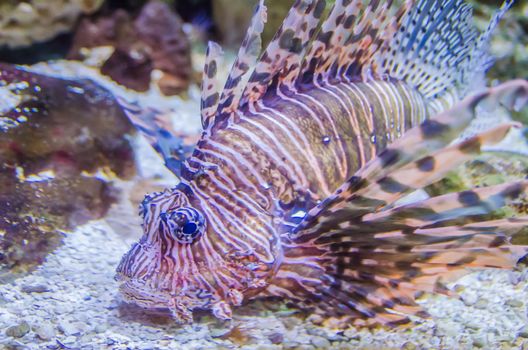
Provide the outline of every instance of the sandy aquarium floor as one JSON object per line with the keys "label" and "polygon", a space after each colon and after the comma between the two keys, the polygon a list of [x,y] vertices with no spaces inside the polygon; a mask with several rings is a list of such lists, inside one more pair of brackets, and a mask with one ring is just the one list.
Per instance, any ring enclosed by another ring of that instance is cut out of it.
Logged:
{"label": "sandy aquarium floor", "polygon": [[[338,330],[320,326],[317,317],[301,312],[282,303],[270,301],[257,301],[236,309],[232,323],[219,323],[206,314],[198,314],[193,325],[181,326],[176,324],[167,312],[149,312],[121,302],[117,284],[114,280],[114,271],[121,257],[141,234],[136,209],[126,198],[146,192],[145,186],[137,183],[117,183],[123,192],[123,201],[113,207],[105,220],[92,222],[64,235],[64,244],[46,259],[44,264],[30,274],[0,286],[0,349],[252,349],[484,349],[528,349],[528,322],[526,308],[528,293],[528,269],[521,268],[517,271],[502,271],[480,270],[469,275],[450,286],[460,294],[460,299],[426,295],[419,301],[434,318],[427,320],[417,319],[413,326],[405,329],[381,330],[354,329]],[[138,141],[139,172],[143,179],[161,178],[165,184],[171,184],[172,179],[163,169],[161,160],[154,155],[143,142]],[[199,125],[196,121],[197,103],[182,104],[173,99],[171,107],[178,111],[180,126]],[[64,65],[57,66],[49,65],[41,67],[42,71],[67,71]],[[159,105],[155,97],[147,97],[152,104]]]}
{"label": "sandy aquarium floor", "polygon": [[350,329],[339,331],[313,325],[311,317],[270,303],[255,302],[237,309],[231,325],[218,323],[208,316],[200,315],[195,325],[181,326],[174,323],[168,314],[147,312],[120,301],[114,276],[114,270],[133,237],[125,238],[114,230],[115,225],[107,221],[97,221],[81,227],[66,236],[62,247],[32,274],[0,287],[0,349],[233,349],[237,348],[250,349],[387,349],[469,349],[473,348],[494,349],[513,349],[528,348],[528,331],[525,300],[528,293],[528,270],[514,272],[500,271],[482,271],[474,273],[457,282],[454,288],[460,292],[461,300],[427,296],[420,301],[433,316],[431,320],[418,320],[412,328],[397,330],[364,330]]}

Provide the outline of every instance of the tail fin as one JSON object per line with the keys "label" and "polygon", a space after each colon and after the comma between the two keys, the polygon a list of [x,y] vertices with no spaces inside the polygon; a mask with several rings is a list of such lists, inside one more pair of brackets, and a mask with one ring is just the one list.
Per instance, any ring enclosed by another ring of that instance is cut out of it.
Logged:
{"label": "tail fin", "polygon": [[499,101],[509,107],[521,107],[528,103],[528,82],[520,80],[510,82],[465,100],[461,104],[424,124],[409,131],[377,158],[369,163],[330,197],[310,211],[289,237],[284,240],[284,256],[282,264],[269,291],[276,294],[316,302],[314,306],[329,315],[352,315],[358,325],[383,324],[387,325],[408,322],[408,315],[428,316],[414,301],[415,293],[422,291],[453,295],[441,283],[466,273],[466,267],[513,268],[520,258],[528,253],[528,246],[517,243],[526,241],[528,217],[513,218],[489,221],[487,216],[504,205],[525,195],[527,185],[525,181],[449,194],[412,204],[398,206],[395,201],[410,191],[435,181],[456,164],[479,152],[482,144],[500,141],[512,125],[501,126],[462,142],[450,145],[456,134],[446,121],[459,119],[454,128],[464,126],[464,118],[469,120],[477,105],[496,105]]}

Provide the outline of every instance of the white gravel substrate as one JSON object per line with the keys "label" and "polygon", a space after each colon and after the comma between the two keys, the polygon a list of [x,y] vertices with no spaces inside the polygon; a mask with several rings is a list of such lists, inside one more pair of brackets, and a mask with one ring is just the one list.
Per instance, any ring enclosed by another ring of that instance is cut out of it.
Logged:
{"label": "white gravel substrate", "polygon": [[[233,323],[239,331],[229,333],[229,326],[216,323],[210,317],[202,316],[193,326],[180,326],[174,323],[166,313],[147,312],[120,302],[116,283],[113,279],[115,268],[121,256],[127,249],[132,238],[124,239],[123,235],[116,233],[106,221],[97,221],[79,228],[65,238],[64,245],[33,273],[0,287],[0,348],[5,349],[215,349],[219,348],[270,349],[290,348],[307,349],[321,348],[354,349],[402,348],[457,349],[483,348],[488,349],[528,348],[528,332],[525,303],[528,293],[527,270],[517,272],[501,271],[480,271],[463,278],[454,286],[460,293],[462,300],[450,299],[443,297],[426,297],[421,302],[434,318],[426,321],[419,320],[409,329],[372,331],[351,329],[338,331],[316,326],[307,318],[268,307],[261,303],[252,303],[237,309]],[[12,328],[25,322],[30,326],[25,334],[6,335],[25,327]]]}

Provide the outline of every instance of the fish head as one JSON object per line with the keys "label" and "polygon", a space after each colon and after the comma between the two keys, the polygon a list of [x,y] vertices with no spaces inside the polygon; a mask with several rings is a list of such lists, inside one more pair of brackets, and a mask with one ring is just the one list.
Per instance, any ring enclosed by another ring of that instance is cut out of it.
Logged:
{"label": "fish head", "polygon": [[140,214],[143,218],[143,236],[123,257],[117,269],[116,279],[120,284],[120,291],[125,300],[145,308],[169,308],[178,321],[185,322],[192,320],[192,310],[197,308],[202,309],[209,309],[218,299],[214,290],[207,282],[203,275],[204,263],[194,251],[196,243],[204,236],[207,227],[205,218],[201,210],[192,206],[186,194],[176,188],[162,192],[147,195],[140,205]]}

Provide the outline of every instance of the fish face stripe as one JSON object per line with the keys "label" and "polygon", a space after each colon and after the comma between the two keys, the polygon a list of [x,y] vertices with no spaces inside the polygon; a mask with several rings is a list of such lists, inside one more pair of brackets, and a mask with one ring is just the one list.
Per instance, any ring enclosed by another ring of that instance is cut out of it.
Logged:
{"label": "fish face stripe", "polygon": [[[205,204],[209,209],[207,214],[214,216],[217,227],[223,227],[222,231],[215,232],[216,236],[225,240],[228,240],[235,243],[235,247],[242,248],[237,250],[248,251],[253,251],[255,247],[248,244],[250,243],[242,239],[244,238],[237,235],[233,235],[231,230],[223,223],[226,216],[233,217],[225,208],[216,201],[217,196],[208,196],[208,199]],[[272,256],[270,250],[269,241],[264,244],[256,246],[263,249],[268,257],[265,260],[269,262]],[[253,232],[247,235],[246,238],[251,238],[255,243],[260,241],[254,241],[255,237],[260,237]],[[203,195],[203,192],[199,188],[194,188],[197,194]],[[201,208],[205,208],[203,202]],[[213,213],[221,213],[221,215],[217,215]],[[245,224],[240,227],[244,228]],[[227,222],[232,223],[228,219]]]}
{"label": "fish face stripe", "polygon": [[[213,183],[213,184],[217,185],[215,189],[210,189],[211,192],[222,194],[231,198],[235,205],[235,207],[239,207],[247,210],[251,214],[255,216],[261,216],[263,213],[262,209],[259,210],[259,205],[252,201],[246,201],[246,199],[239,196],[235,186],[229,187],[225,184],[227,178],[223,172],[217,168],[214,173],[210,173],[208,174]],[[200,160],[196,159],[195,161],[200,165]]]}
{"label": "fish face stripe", "polygon": [[[242,239],[251,241],[256,245],[253,247],[260,247],[264,249],[268,249],[270,244],[266,236],[269,228],[265,221],[260,222],[251,216],[246,216],[250,221],[249,223],[241,221],[238,217],[234,215],[228,206],[230,202],[220,194],[210,197],[210,201],[215,202],[210,204],[215,207],[221,208],[224,215],[224,220],[239,228],[237,234],[241,236]],[[259,228],[260,233],[256,230],[250,228],[249,224],[253,224],[252,226],[260,227]]]}

